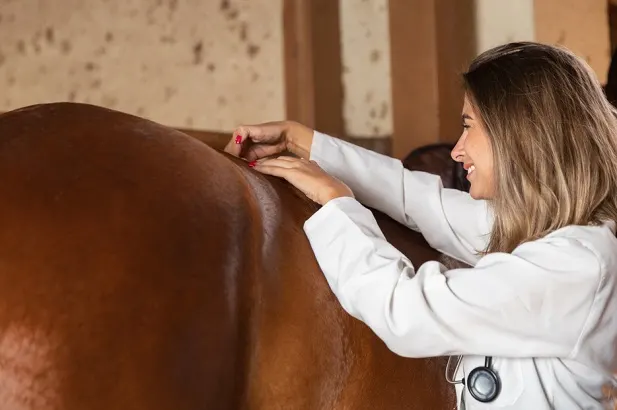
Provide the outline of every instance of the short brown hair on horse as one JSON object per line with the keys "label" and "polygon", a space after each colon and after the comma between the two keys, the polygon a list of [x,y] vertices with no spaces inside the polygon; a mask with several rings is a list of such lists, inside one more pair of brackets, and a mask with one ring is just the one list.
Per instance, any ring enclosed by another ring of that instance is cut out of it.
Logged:
{"label": "short brown hair on horse", "polygon": [[[455,404],[454,391],[444,378],[444,359],[408,359],[396,355],[364,324],[347,314],[337,301],[319,267],[301,226],[318,207],[282,180],[257,173],[240,160],[225,155],[180,132],[140,118],[94,106],[64,103],[34,106],[0,115],[0,404],[1,409],[74,410],[132,409],[139,410],[222,410],[449,409]],[[440,257],[419,235],[376,212],[383,234],[416,264]]]}

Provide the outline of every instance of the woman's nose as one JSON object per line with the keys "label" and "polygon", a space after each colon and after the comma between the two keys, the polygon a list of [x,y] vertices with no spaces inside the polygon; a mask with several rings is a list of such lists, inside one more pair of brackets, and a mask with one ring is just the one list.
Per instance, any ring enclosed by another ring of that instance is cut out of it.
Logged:
{"label": "woman's nose", "polygon": [[463,133],[452,150],[451,153],[451,158],[455,161],[459,162],[463,162],[464,155],[465,153],[464,149],[464,145],[466,137],[466,133]]}

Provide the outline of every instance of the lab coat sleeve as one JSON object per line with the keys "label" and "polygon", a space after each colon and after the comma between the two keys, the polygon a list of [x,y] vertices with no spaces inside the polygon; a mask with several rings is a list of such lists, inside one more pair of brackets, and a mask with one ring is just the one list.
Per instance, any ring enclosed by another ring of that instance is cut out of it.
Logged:
{"label": "lab coat sleeve", "polygon": [[430,246],[445,254],[472,265],[479,259],[479,251],[485,250],[492,224],[492,217],[485,201],[475,200],[467,193],[457,190],[443,188],[441,178],[437,175],[405,169],[399,160],[360,147],[315,131],[311,148],[311,158],[327,172],[344,182],[350,187],[358,201],[367,206],[383,212],[400,223],[422,233]]}
{"label": "lab coat sleeve", "polygon": [[396,354],[409,357],[428,357],[454,354],[517,357],[567,357],[572,354],[585,326],[600,281],[601,265],[593,252],[571,237],[554,237],[523,244],[510,254],[496,253],[483,257],[474,268],[449,270],[436,261],[426,262],[415,272],[410,261],[386,241],[371,212],[353,198],[345,197],[330,201],[306,222],[304,228],[319,264],[332,290],[346,311],[369,326]]}

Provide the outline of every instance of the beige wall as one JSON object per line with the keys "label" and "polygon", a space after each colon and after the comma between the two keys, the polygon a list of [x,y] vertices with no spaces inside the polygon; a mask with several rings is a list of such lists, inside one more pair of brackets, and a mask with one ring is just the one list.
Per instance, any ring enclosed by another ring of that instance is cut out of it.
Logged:
{"label": "beige wall", "polygon": [[392,135],[392,105],[390,75],[390,57],[388,25],[388,0],[341,0],[341,31],[344,98],[344,116],[347,134],[359,137],[380,137]]}
{"label": "beige wall", "polygon": [[[42,102],[70,100],[97,104],[147,117],[174,126],[227,131],[239,124],[275,120],[285,118],[282,22],[282,0],[61,0],[32,0],[28,1],[0,0],[0,111]],[[344,71],[342,80],[345,92],[344,113],[347,133],[356,136],[389,136],[392,131],[388,37],[387,0],[341,0],[341,30]]]}
{"label": "beige wall", "polygon": [[[285,117],[282,29],[282,0],[35,0],[0,0],[0,111],[40,102],[66,100],[89,102],[137,114],[174,126],[227,131],[239,124],[281,119]],[[505,41],[530,40],[564,44],[588,60],[603,82],[609,61],[609,41],[606,0],[476,0],[476,39],[478,53]],[[346,133],[356,137],[389,136],[392,132],[392,109],[387,0],[339,0],[341,5],[341,30],[345,121]]]}
{"label": "beige wall", "polygon": [[476,49],[478,54],[500,44],[515,41],[533,41],[535,37],[534,17],[534,0],[475,0],[476,11]]}
{"label": "beige wall", "polygon": [[[514,41],[537,41],[552,44],[561,44],[571,49],[586,60],[595,71],[600,81],[604,82],[610,59],[609,33],[606,0],[475,0],[476,53],[480,53],[499,44]],[[392,132],[392,109],[387,0],[341,0],[341,14],[342,48],[344,72],[343,81],[345,96],[344,113],[347,133],[354,136],[389,136]],[[413,44],[408,51],[413,54]]]}
{"label": "beige wall", "polygon": [[606,74],[610,61],[610,42],[606,0],[476,0],[477,32],[477,51],[481,52],[502,42],[532,40],[544,43],[564,45],[588,62],[602,83],[606,80]]}
{"label": "beige wall", "polygon": [[36,0],[22,1],[0,0],[0,111],[35,103],[59,100],[73,100],[93,103],[145,116],[170,125],[215,130],[228,130],[240,123],[279,119],[284,117],[282,46],[282,0],[96,0]]}

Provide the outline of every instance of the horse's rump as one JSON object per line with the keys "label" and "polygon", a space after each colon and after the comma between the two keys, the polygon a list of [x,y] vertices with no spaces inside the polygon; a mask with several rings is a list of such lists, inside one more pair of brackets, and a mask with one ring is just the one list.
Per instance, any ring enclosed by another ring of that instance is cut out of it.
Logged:
{"label": "horse's rump", "polygon": [[[442,361],[412,360],[396,357],[362,324],[344,313],[334,298],[318,268],[301,227],[316,207],[280,180],[267,177],[181,133],[140,118],[88,105],[63,103],[30,107],[0,115],[0,402],[10,409],[211,409],[428,408],[436,408],[452,399],[441,378]],[[414,262],[436,256],[416,234],[402,241],[401,228],[390,221],[381,226],[389,237],[410,245]]]}

